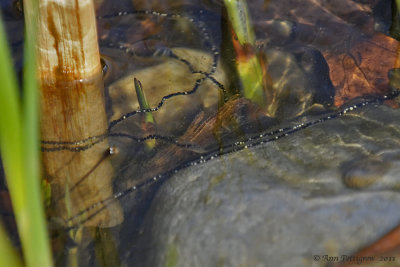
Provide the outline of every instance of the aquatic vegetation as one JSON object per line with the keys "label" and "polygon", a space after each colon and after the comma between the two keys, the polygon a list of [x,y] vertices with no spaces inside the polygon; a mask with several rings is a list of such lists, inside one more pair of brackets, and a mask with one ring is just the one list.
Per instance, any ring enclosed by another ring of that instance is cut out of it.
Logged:
{"label": "aquatic vegetation", "polygon": [[[145,95],[141,84],[140,81],[135,78],[134,79],[135,89],[139,104],[140,108],[140,109],[145,110],[150,108],[147,99]],[[142,127],[146,132],[156,131],[155,130],[156,125],[154,117],[150,112],[144,114],[144,118],[143,122]],[[151,150],[156,144],[154,139],[146,142],[147,150]]]}
{"label": "aquatic vegetation", "polygon": [[276,108],[273,104],[274,93],[268,77],[267,68],[263,54],[256,50],[255,43],[256,39],[247,4],[245,0],[226,0],[224,1],[232,31],[232,40],[236,55],[236,69],[241,82],[243,96],[257,103],[262,107],[266,108],[267,112],[272,116],[274,116]]}

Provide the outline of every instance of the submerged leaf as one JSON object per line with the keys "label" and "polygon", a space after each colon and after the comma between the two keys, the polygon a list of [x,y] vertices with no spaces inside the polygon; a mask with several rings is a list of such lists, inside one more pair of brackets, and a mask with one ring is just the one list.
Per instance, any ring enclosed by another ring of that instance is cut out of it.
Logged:
{"label": "submerged leaf", "polygon": [[376,34],[371,39],[361,40],[360,42],[354,43],[347,53],[342,53],[338,55],[333,51],[324,52],[324,55],[330,68],[330,74],[331,80],[336,89],[335,102],[335,106],[340,106],[354,98],[365,95],[382,95],[390,91],[388,73],[395,65],[397,47],[399,42],[382,34]]}

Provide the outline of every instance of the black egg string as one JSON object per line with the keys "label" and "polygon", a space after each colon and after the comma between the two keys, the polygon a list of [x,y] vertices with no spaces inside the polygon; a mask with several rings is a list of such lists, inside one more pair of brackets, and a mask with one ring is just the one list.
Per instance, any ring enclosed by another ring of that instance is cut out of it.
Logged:
{"label": "black egg string", "polygon": [[[144,137],[139,137],[124,133],[114,133],[110,132],[102,135],[90,137],[79,141],[64,142],[50,141],[42,141],[42,145],[41,150],[44,152],[51,152],[64,151],[79,152],[90,149],[92,147],[108,138],[125,138],[130,139],[138,143],[142,143],[148,140],[154,139],[168,144],[172,144],[178,147],[193,150],[197,150],[201,149],[198,145],[190,143],[184,143],[177,141],[176,137],[159,135],[155,134],[148,135]],[[54,147],[47,147],[43,145],[54,145]]]}
{"label": "black egg string", "polygon": [[[197,27],[200,31],[200,33],[206,46],[210,47],[211,51],[213,55],[218,57],[219,53],[217,47],[212,41],[211,37],[206,27],[204,22],[194,19],[194,18],[183,15],[171,13],[163,13],[155,11],[145,10],[138,10],[134,11],[119,12],[112,14],[101,16],[95,17],[100,20],[116,18],[116,17],[136,15],[150,15],[159,17],[163,17],[176,20],[181,19],[186,20],[195,25],[199,27]],[[126,47],[112,44],[109,44],[116,48],[126,49],[125,50],[128,54],[135,55],[134,51],[133,51]],[[216,68],[216,63],[215,61],[211,68],[211,73],[214,73]]]}
{"label": "black egg string", "polygon": [[215,73],[219,56],[218,57],[219,53],[215,52],[213,55],[213,60],[212,64],[213,68],[210,72],[207,72],[196,70],[190,62],[186,60],[181,58],[171,51],[170,51],[168,55],[172,58],[176,59],[187,65],[191,73],[196,74],[201,74],[203,75],[217,86],[222,92],[224,97],[224,101],[227,102],[228,100],[227,96],[227,92],[223,84],[216,80],[212,75]]}
{"label": "black egg string", "polygon": [[[178,56],[170,50],[167,51],[166,55],[183,63],[189,68],[190,72],[194,74],[198,73],[204,75],[204,77],[196,80],[192,89],[188,91],[172,93],[163,97],[157,106],[149,109],[140,109],[126,113],[119,118],[110,122],[106,133],[96,136],[89,137],[78,141],[42,141],[42,151],[47,152],[53,152],[65,150],[77,152],[84,151],[101,142],[108,137],[122,137],[129,138],[137,142],[143,142],[150,139],[155,139],[164,142],[174,144],[179,147],[191,149],[199,149],[195,144],[187,144],[178,142],[174,137],[158,135],[151,135],[141,138],[126,134],[118,133],[111,133],[111,129],[121,122],[139,113],[156,112],[162,107],[167,100],[174,97],[194,94],[205,79],[209,79],[222,91],[226,102],[226,90],[223,85],[212,76],[216,70],[219,57],[219,52],[216,46],[212,44],[210,36],[206,28],[200,21],[196,23],[201,24],[200,31],[206,42],[211,48],[213,58],[211,66],[211,70],[207,72],[196,70],[190,62]],[[161,13],[153,11],[134,11],[132,12],[121,12],[105,16],[100,16],[96,19],[103,19],[114,18],[120,16],[136,15],[140,14],[153,15],[162,17],[166,17],[174,19],[185,19],[193,23],[196,21],[192,18],[176,14]],[[123,45],[116,45],[111,43],[107,46],[124,50],[128,54],[134,54],[129,48]],[[46,145],[50,145],[53,147],[46,147]]]}
{"label": "black egg string", "polygon": [[155,140],[164,142],[170,144],[172,144],[178,147],[191,150],[198,151],[203,151],[201,147],[196,144],[190,143],[182,143],[177,140],[176,137],[166,136],[159,135],[155,134],[148,135],[142,138],[138,138],[138,137],[128,134],[124,133],[110,133],[108,136],[112,138],[114,137],[119,138],[127,138],[137,142],[140,143],[144,142],[148,140]]}
{"label": "black egg string", "polygon": [[[186,148],[196,148],[197,145],[189,143],[182,143],[177,141],[175,137],[159,135],[156,134],[148,135],[142,138],[127,134],[121,133],[115,133],[111,132],[112,128],[126,119],[140,113],[150,112],[154,112],[159,110],[163,105],[166,100],[175,96],[182,95],[186,95],[194,93],[198,87],[205,78],[201,78],[196,81],[195,88],[188,92],[179,92],[173,93],[163,97],[160,103],[154,108],[145,109],[141,110],[136,110],[125,114],[118,119],[111,121],[106,132],[106,133],[96,136],[89,137],[78,141],[49,141],[47,140],[41,141],[42,147],[42,151],[47,152],[53,152],[65,150],[76,152],[80,152],[88,149],[104,140],[108,137],[122,137],[129,138],[137,142],[143,142],[147,140],[152,139],[158,140],[166,143],[170,143],[174,144],[179,147]],[[50,145],[54,147],[46,147],[46,145]]]}
{"label": "black egg string", "polygon": [[[119,118],[110,122],[106,133],[97,136],[89,137],[85,139],[77,141],[46,141],[48,140],[41,141],[42,147],[42,151],[47,152],[52,152],[66,150],[78,152],[86,150],[97,144],[101,142],[108,137],[126,137],[138,142],[143,142],[150,139],[154,139],[169,143],[172,143],[180,147],[188,148],[192,148],[196,146],[196,145],[188,143],[182,143],[175,141],[174,137],[158,135],[149,135],[145,137],[141,138],[130,135],[119,133],[112,133],[111,131],[113,127],[120,123],[128,118],[140,113],[153,112],[157,111],[164,105],[165,101],[173,97],[181,95],[187,95],[192,94],[196,92],[201,83],[206,78],[201,78],[196,81],[195,87],[190,91],[173,93],[163,97],[159,104],[153,108],[136,110],[131,112],[126,113]],[[42,145],[51,145],[54,147],[47,147]]]}
{"label": "black egg string", "polygon": [[[96,203],[65,221],[70,225],[85,214],[95,211],[83,220],[78,220],[77,224],[68,229],[72,229],[97,215],[113,201],[121,198],[144,187],[166,178],[188,167],[203,163],[226,154],[245,149],[254,146],[271,142],[290,135],[296,132],[307,128],[342,116],[358,108],[397,97],[400,93],[397,89],[387,95],[358,103],[340,110],[327,116],[291,127],[282,128],[268,132],[264,132],[249,138],[245,141],[229,144],[211,152],[201,154],[197,159],[183,164],[163,173],[147,179],[143,182],[115,194],[111,197]],[[100,135],[75,142],[63,142],[43,141],[42,144],[59,145],[58,147],[52,148],[44,148],[48,151],[53,150],[64,150],[81,151],[87,149],[108,137],[112,137],[129,138],[138,142],[143,142],[150,139],[161,140],[185,148],[196,147],[192,144],[182,144],[178,142],[172,137],[156,135],[150,135],[140,138],[128,134],[120,133],[110,133],[111,129],[124,120],[139,113],[154,112],[160,109],[166,100],[181,95],[187,95],[194,94],[202,82],[206,79],[210,80],[224,92],[226,91],[223,86],[211,75],[215,73],[219,56],[216,46],[211,44],[213,55],[213,60],[212,67],[210,72],[196,71],[190,62],[179,57],[170,50],[163,54],[180,61],[186,65],[192,73],[199,73],[205,76],[197,80],[191,91],[174,93],[163,97],[157,106],[153,108],[138,110],[126,113],[119,118],[111,122],[108,128],[107,134]],[[140,14],[153,15],[175,19],[186,19],[193,23],[196,21],[193,18],[185,17],[181,15],[161,13],[152,11],[136,11],[132,12],[120,12],[116,14],[98,17],[98,19],[104,19],[122,16]],[[123,50],[129,54],[134,55],[134,52],[124,45],[120,45],[110,44],[109,46]],[[210,40],[209,36],[205,27],[200,27],[206,41]],[[86,145],[72,148],[70,146],[83,144],[87,143]]]}
{"label": "black egg string", "polygon": [[[42,140],[41,143],[41,150],[44,152],[53,152],[66,150],[67,151],[78,152],[86,150],[97,144],[101,142],[107,138],[109,134],[105,133],[100,135],[88,137],[88,138],[77,141],[54,141]],[[54,146],[52,147],[46,147],[48,146]]]}
{"label": "black egg string", "polygon": [[266,131],[248,138],[246,141],[240,142],[235,142],[218,149],[211,152],[201,154],[197,159],[182,164],[170,170],[147,179],[144,181],[117,193],[111,197],[96,203],[93,205],[81,211],[76,215],[69,218],[65,221],[70,225],[79,219],[85,214],[94,211],[94,212],[84,219],[79,221],[68,229],[73,229],[93,218],[114,201],[122,198],[145,187],[166,179],[182,170],[191,166],[195,166],[217,158],[223,155],[225,155],[252,147],[269,143],[291,135],[297,132],[305,129],[346,115],[366,106],[382,104],[384,101],[394,99],[400,95],[400,90],[397,89],[384,96],[372,98],[346,107],[338,111],[308,122],[298,124],[294,126],[286,127],[271,131]]}
{"label": "black egg string", "polygon": [[[69,188],[69,192],[71,192],[75,190],[91,173],[96,170],[98,166],[108,158],[113,155],[118,153],[118,149],[117,148],[112,146],[107,149],[96,163],[76,182]],[[54,199],[54,203],[56,203],[59,201],[64,199],[65,197],[65,192],[58,197],[58,199]]]}
{"label": "black egg string", "polygon": [[[203,38],[206,47],[210,48],[212,55],[212,61],[211,66],[209,72],[200,71],[196,70],[190,62],[178,56],[169,49],[167,49],[161,53],[157,53],[160,51],[154,51],[153,56],[157,54],[162,56],[166,56],[180,61],[188,66],[190,72],[194,74],[197,73],[202,74],[208,79],[212,81],[218,88],[222,90],[224,96],[226,99],[227,92],[223,85],[216,80],[212,75],[216,73],[220,53],[216,46],[213,42],[207,28],[203,22],[190,17],[178,14],[174,14],[162,13],[154,11],[148,11],[144,10],[144,11],[121,12],[104,16],[98,16],[97,19],[109,19],[117,17],[143,14],[169,18],[172,19],[183,19],[188,21],[194,25],[200,30],[200,34]],[[139,56],[132,49],[125,45],[121,44],[109,43],[105,43],[104,46],[111,48],[116,48],[121,50],[129,55],[134,56]]]}
{"label": "black egg string", "polygon": [[[200,35],[203,37],[203,41],[206,47],[209,47],[213,56],[213,59],[210,70],[207,74],[209,75],[213,75],[217,68],[217,64],[220,54],[216,46],[213,42],[208,30],[204,22],[195,19],[184,15],[168,13],[163,13],[154,11],[144,10],[139,10],[135,11],[125,12],[120,12],[103,16],[95,17],[100,20],[106,19],[110,19],[123,16],[140,15],[142,14],[168,18],[171,19],[182,19],[188,21],[197,27],[196,28],[200,31]],[[107,42],[102,45],[111,48],[115,48],[119,49],[132,56],[138,56],[132,49],[127,46],[122,44],[108,43]],[[153,56],[158,54],[162,56],[168,56],[182,61],[187,63],[191,66],[189,62],[176,56],[170,49],[168,49],[160,54],[158,50],[153,53]],[[194,68],[190,67],[190,70],[195,72]]]}
{"label": "black egg string", "polygon": [[168,99],[179,96],[191,95],[195,93],[201,84],[206,78],[204,77],[196,80],[194,87],[190,91],[178,92],[172,93],[163,97],[156,107],[151,108],[147,109],[142,109],[134,110],[134,111],[123,114],[121,117],[110,122],[108,129],[109,131],[113,128],[119,123],[137,114],[151,112],[155,112],[159,110],[164,104]]}

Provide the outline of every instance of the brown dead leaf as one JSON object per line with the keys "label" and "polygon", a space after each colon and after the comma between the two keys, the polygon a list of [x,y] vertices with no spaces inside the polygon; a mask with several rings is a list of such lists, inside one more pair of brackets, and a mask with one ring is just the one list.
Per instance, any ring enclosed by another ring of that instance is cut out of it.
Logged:
{"label": "brown dead leaf", "polygon": [[296,0],[279,0],[271,1],[266,5],[264,0],[254,0],[249,2],[249,6],[252,16],[255,21],[262,21],[266,19],[285,20],[314,26],[318,26],[321,22],[322,26],[325,22],[336,23],[341,23],[345,27],[350,25],[353,27],[363,28],[370,27],[373,23],[372,15],[373,9],[379,2],[379,0],[370,0],[360,4],[360,1],[348,0],[304,0],[300,1]]}
{"label": "brown dead leaf", "polygon": [[371,256],[375,258],[375,261],[380,261],[380,259],[387,259],[383,261],[386,261],[392,264],[400,254],[400,226],[397,227],[378,240],[374,243],[358,252],[352,256],[351,256],[349,261],[346,261],[338,267],[363,266],[368,265],[373,262],[369,261],[359,262],[356,260],[359,259],[366,258]]}
{"label": "brown dead leaf", "polygon": [[233,98],[224,104],[217,112],[208,113],[200,112],[190,125],[183,136],[178,139],[179,143],[184,144],[190,144],[194,147],[185,148],[177,146],[174,144],[160,147],[151,158],[138,165],[134,172],[135,180],[133,185],[144,181],[149,178],[165,172],[175,168],[186,162],[198,159],[201,153],[216,151],[225,145],[231,144],[233,140],[243,140],[247,138],[245,135],[260,131],[260,128],[264,128],[268,125],[272,125],[275,121],[264,114],[258,105],[245,98]]}
{"label": "brown dead leaf", "polygon": [[336,90],[334,102],[335,106],[340,106],[352,99],[365,95],[381,95],[386,93],[390,90],[389,85],[388,74],[389,70],[395,67],[396,53],[398,45],[398,41],[378,32],[369,39],[363,40],[355,43],[349,48],[347,53],[335,54],[335,51],[327,51],[323,53],[326,59],[330,69],[330,78]]}
{"label": "brown dead leaf", "polygon": [[374,14],[377,12],[390,13],[391,5],[378,0],[365,1],[347,0],[307,0],[300,2],[293,0],[270,1],[266,9],[262,9],[263,1],[255,0],[250,3],[251,11],[254,16],[258,40],[268,45],[311,46],[322,52],[329,66],[331,79],[336,91],[336,95],[334,100],[335,106],[340,106],[351,99],[365,95],[382,95],[389,91],[388,71],[398,65],[395,61],[397,56],[398,42],[390,37],[375,31],[374,26],[377,22]]}
{"label": "brown dead leaf", "polygon": [[184,135],[180,139],[190,143],[198,145],[207,150],[211,147],[217,148],[230,143],[229,139],[235,140],[246,139],[246,133],[253,132],[258,132],[263,129],[265,125],[269,125],[273,123],[273,119],[267,117],[259,106],[246,98],[234,97],[227,102],[214,114],[206,118],[205,117],[204,113],[200,113],[188,128]]}

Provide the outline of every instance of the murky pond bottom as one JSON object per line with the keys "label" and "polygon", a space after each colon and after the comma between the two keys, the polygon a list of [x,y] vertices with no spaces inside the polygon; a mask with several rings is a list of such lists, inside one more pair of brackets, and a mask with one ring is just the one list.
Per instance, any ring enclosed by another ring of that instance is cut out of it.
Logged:
{"label": "murky pond bottom", "polygon": [[[233,49],[224,35],[229,30],[221,4],[211,1],[200,2],[170,1],[160,2],[98,1],[98,34],[105,67],[104,83],[109,126],[105,134],[71,142],[42,143],[44,153],[57,153],[63,151],[82,153],[103,144],[106,137],[109,144],[105,158],[111,161],[114,171],[112,194],[102,197],[100,202],[83,204],[78,212],[63,220],[54,212],[49,212],[50,231],[57,265],[62,266],[77,262],[82,266],[322,266],[327,262],[313,262],[313,255],[350,255],[380,237],[398,224],[400,203],[398,170],[400,162],[398,94],[397,57],[398,42],[389,35],[396,24],[390,1],[365,1],[340,0],[333,4],[323,1],[304,1],[301,5],[296,1],[276,1],[248,1],[257,37],[257,49],[263,54],[274,91],[275,112],[272,117],[256,104],[238,95],[238,83],[233,70]],[[101,157],[76,185],[68,185],[75,202],[90,195],[91,185],[86,178],[106,160]],[[133,78],[140,80],[150,108],[140,107]],[[118,224],[108,223],[105,214],[113,212],[117,204],[123,211]],[[5,17],[10,31],[22,23],[10,10]],[[20,47],[17,37],[10,39],[16,53]],[[153,114],[153,123],[146,122],[146,114]],[[106,224],[96,228],[96,217]],[[3,10],[7,8],[9,1],[2,1]],[[17,52],[15,58],[18,67],[20,56]],[[53,207],[59,204],[53,200]]]}

